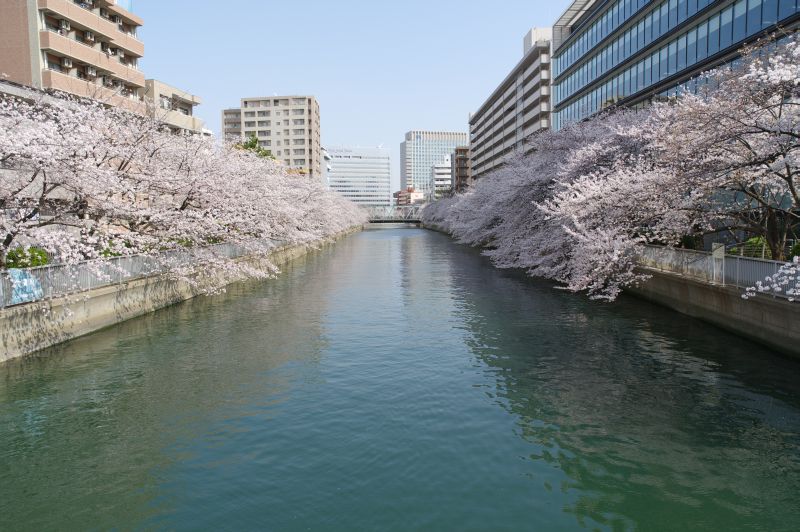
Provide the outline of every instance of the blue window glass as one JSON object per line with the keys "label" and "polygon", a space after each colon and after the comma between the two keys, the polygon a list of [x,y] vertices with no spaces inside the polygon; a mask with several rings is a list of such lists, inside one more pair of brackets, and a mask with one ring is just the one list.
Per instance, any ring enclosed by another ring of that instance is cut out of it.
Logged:
{"label": "blue window glass", "polygon": [[677,42],[673,41],[668,46],[668,75],[674,74],[677,70]]}
{"label": "blue window glass", "polygon": [[716,14],[710,18],[708,22],[708,55],[711,56],[719,51],[719,27],[720,21],[719,14]]}
{"label": "blue window glass", "polygon": [[686,60],[687,52],[687,35],[685,34],[678,38],[677,49],[677,70],[683,70],[687,65],[687,58]]}
{"label": "blue window glass", "polygon": [[762,29],[776,24],[778,19],[778,0],[763,0],[762,9]]}
{"label": "blue window glass", "polygon": [[704,22],[698,25],[697,32],[697,57],[696,55],[698,61],[702,60],[706,58],[708,54],[708,22]]}
{"label": "blue window glass", "polygon": [[637,51],[641,50],[645,47],[645,42],[644,38],[645,36],[644,31],[645,21],[640,21],[637,28]]}
{"label": "blue window glass", "polygon": [[796,5],[795,0],[779,0],[779,18],[782,19],[796,12]]}
{"label": "blue window glass", "polygon": [[732,22],[733,6],[730,6],[721,12],[720,19],[720,49],[724,49],[731,45],[732,41]]}
{"label": "blue window glass", "polygon": [[653,19],[652,34],[652,39],[655,40],[661,35],[660,24],[661,15],[660,14],[660,9],[656,9],[652,14]]}
{"label": "blue window glass", "polygon": [[669,0],[669,28],[673,28],[677,25],[678,19],[678,0]]}
{"label": "blue window glass", "polygon": [[630,32],[626,32],[624,36],[624,42],[623,59],[629,57],[631,53],[631,37]]}
{"label": "blue window glass", "polygon": [[693,29],[687,33],[687,45],[686,49],[687,59],[687,65],[691,65],[695,63],[697,59],[697,33],[696,29]]}
{"label": "blue window glass", "polygon": [[686,20],[687,16],[687,0],[678,0],[678,23],[681,23]]}
{"label": "blue window glass", "polygon": [[664,34],[668,31],[669,27],[669,6],[668,2],[664,2],[661,6],[660,11],[660,35]]}
{"label": "blue window glass", "polygon": [[660,80],[665,78],[669,75],[668,54],[668,47],[664,45],[659,51],[660,74],[659,77]]}
{"label": "blue window glass", "polygon": [[636,91],[642,90],[644,87],[644,61],[640,61],[637,66],[637,74],[636,87]]}
{"label": "blue window glass", "polygon": [[751,35],[761,30],[761,0],[748,0],[747,30],[748,35]]}
{"label": "blue window glass", "polygon": [[651,13],[646,16],[644,23],[644,43],[650,43],[653,38],[652,30],[653,26],[653,14]]}
{"label": "blue window glass", "polygon": [[697,12],[698,8],[698,4],[697,0],[688,0],[688,16],[692,16],[693,15]]}
{"label": "blue window glass", "polygon": [[738,0],[733,7],[733,42],[738,42],[745,38],[746,34],[746,6],[747,0]]}

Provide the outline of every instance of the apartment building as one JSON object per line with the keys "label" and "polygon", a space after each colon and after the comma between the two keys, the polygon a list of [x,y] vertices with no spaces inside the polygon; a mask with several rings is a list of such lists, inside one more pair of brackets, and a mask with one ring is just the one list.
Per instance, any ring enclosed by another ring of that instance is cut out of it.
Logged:
{"label": "apartment building", "polygon": [[164,123],[175,132],[186,132],[196,134],[206,134],[204,121],[194,116],[194,108],[201,104],[201,98],[197,96],[162,82],[154,79],[148,79],[145,83],[145,101],[149,115]]}
{"label": "apartment building", "polygon": [[695,90],[697,76],[704,71],[736,60],[742,46],[776,30],[792,31],[800,25],[800,1],[791,0],[575,0],[555,23],[552,54],[553,72],[553,129],[559,129],[568,123],[582,120],[612,105],[633,107],[645,105],[654,98],[676,95],[680,90]]}
{"label": "apartment building", "polygon": [[67,92],[77,96],[93,98],[144,114],[145,77],[137,65],[144,52],[144,45],[137,37],[137,30],[143,24],[143,20],[113,0],[5,0],[0,3],[0,71],[10,81],[40,89],[53,89]]}
{"label": "apartment building", "polygon": [[384,148],[344,147],[333,146],[326,150],[328,157],[327,183],[329,188],[334,191],[357,204],[369,207],[389,207],[392,203],[390,154]]}
{"label": "apartment building", "polygon": [[550,126],[550,42],[553,31],[549,28],[534,28],[523,38],[523,57],[477,111],[470,115],[470,164],[473,180],[483,177],[497,168],[510,153],[522,148],[525,140],[531,135]]}
{"label": "apartment building", "polygon": [[470,152],[468,146],[460,146],[455,149],[451,156],[451,172],[453,183],[453,191],[459,193],[463,192],[472,184],[470,164]]}
{"label": "apartment building", "polygon": [[269,150],[277,159],[296,172],[318,178],[322,176],[321,158],[320,111],[318,102],[314,96],[302,95],[247,98],[241,99],[241,108],[222,110],[222,128],[224,139],[237,138],[243,140],[250,137],[257,137],[259,145]]}
{"label": "apartment building", "polygon": [[412,187],[418,193],[422,193],[426,199],[433,197],[434,191],[431,179],[431,169],[451,154],[457,146],[462,146],[468,143],[468,133],[413,130],[405,133],[405,139],[401,144],[401,159],[400,163],[401,175],[401,191]]}
{"label": "apartment building", "polygon": [[431,169],[430,180],[430,187],[433,191],[433,199],[439,199],[451,194],[453,190],[453,181],[451,163],[451,156],[447,155],[443,160],[436,164]]}

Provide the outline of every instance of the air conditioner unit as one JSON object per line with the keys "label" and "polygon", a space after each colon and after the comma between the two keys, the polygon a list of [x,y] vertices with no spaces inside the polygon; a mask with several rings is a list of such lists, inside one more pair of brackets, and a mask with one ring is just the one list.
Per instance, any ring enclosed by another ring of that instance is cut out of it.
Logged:
{"label": "air conditioner unit", "polygon": [[86,73],[88,77],[96,77],[97,75],[97,71],[95,67],[89,66],[88,66],[86,70]]}
{"label": "air conditioner unit", "polygon": [[95,37],[94,33],[90,31],[86,31],[85,34],[85,40],[88,41],[93,42],[95,41]]}
{"label": "air conditioner unit", "polygon": [[100,9],[99,13],[101,17],[106,18],[110,17],[109,16],[108,11],[106,8],[100,8]]}
{"label": "air conditioner unit", "polygon": [[69,21],[65,19],[61,19],[59,23],[59,25],[60,29],[64,30],[69,31],[71,27]]}
{"label": "air conditioner unit", "polygon": [[62,57],[61,60],[61,66],[68,68],[72,68],[72,61],[70,58],[66,57]]}

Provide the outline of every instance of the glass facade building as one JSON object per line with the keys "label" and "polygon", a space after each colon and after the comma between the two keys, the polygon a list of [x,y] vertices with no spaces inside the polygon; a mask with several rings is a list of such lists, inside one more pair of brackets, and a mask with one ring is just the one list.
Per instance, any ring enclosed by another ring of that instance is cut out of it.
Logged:
{"label": "glass facade building", "polygon": [[327,178],[329,188],[357,204],[370,207],[389,207],[392,203],[390,155],[386,149],[379,148],[343,147],[332,147],[327,150],[329,156]]}
{"label": "glass facade building", "polygon": [[[650,100],[654,96],[674,91],[701,72],[734,59],[742,46],[778,28],[792,29],[798,25],[800,0],[612,0],[589,2],[582,0],[574,3],[557,24],[558,33],[564,37],[554,44],[552,60],[553,80],[553,104],[552,127],[559,130],[566,123],[582,120],[611,105],[633,105]],[[581,10],[574,9],[580,3]]]}
{"label": "glass facade building", "polygon": [[414,130],[406,133],[404,142],[401,143],[401,159],[400,163],[401,177],[401,191],[413,186],[415,191],[424,193],[426,198],[432,197],[434,191],[431,185],[431,170],[434,165],[441,163],[450,156],[457,147],[469,144],[468,133],[424,131]]}

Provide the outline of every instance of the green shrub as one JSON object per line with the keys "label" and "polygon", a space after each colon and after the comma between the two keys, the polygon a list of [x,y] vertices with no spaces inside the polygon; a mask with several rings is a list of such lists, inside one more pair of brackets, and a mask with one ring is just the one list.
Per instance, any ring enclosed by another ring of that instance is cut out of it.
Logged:
{"label": "green shrub", "polygon": [[22,247],[18,247],[8,251],[6,258],[6,268],[27,268],[47,265],[49,262],[49,257],[44,249],[37,247],[32,247],[26,248]]}
{"label": "green shrub", "polygon": [[789,252],[789,260],[793,260],[796,257],[800,257],[800,242],[797,242],[797,243],[793,245]]}

